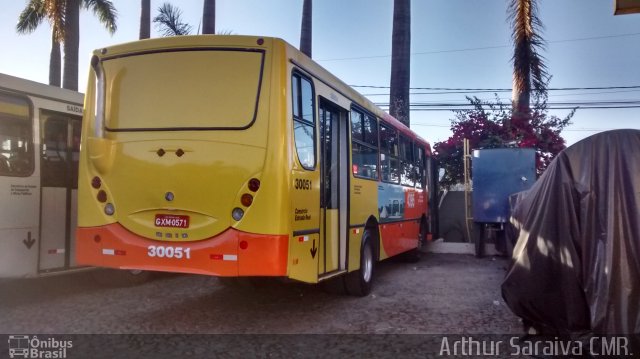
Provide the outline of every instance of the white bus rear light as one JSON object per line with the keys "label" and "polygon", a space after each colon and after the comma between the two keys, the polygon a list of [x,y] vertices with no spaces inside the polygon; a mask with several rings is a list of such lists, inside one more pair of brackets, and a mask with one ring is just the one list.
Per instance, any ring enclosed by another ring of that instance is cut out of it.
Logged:
{"label": "white bus rear light", "polygon": [[232,214],[232,218],[237,221],[239,221],[243,218],[244,214],[244,212],[241,208],[237,208],[237,207],[233,209]]}
{"label": "white bus rear light", "polygon": [[104,213],[110,216],[114,214],[115,213],[115,209],[113,205],[114,204],[108,203],[105,205],[104,212]]}

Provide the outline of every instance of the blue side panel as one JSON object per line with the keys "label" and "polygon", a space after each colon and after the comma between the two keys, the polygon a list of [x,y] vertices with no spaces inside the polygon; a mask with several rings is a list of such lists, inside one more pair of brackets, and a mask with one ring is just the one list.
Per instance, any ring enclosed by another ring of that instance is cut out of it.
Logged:
{"label": "blue side panel", "polygon": [[509,220],[509,195],[529,189],[536,180],[535,159],[535,150],[527,148],[502,148],[500,149],[492,149],[474,150],[472,156],[472,168],[473,190],[472,196],[473,218],[474,222],[497,223],[503,223]]}

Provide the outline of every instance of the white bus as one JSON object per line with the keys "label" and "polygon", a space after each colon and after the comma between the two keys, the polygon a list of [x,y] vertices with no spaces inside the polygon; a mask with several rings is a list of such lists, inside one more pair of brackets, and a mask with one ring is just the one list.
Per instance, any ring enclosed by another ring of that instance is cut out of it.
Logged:
{"label": "white bus", "polygon": [[0,278],[34,277],[77,269],[75,258],[75,232],[77,217],[77,181],[83,98],[81,93],[42,84],[6,75],[0,73]]}

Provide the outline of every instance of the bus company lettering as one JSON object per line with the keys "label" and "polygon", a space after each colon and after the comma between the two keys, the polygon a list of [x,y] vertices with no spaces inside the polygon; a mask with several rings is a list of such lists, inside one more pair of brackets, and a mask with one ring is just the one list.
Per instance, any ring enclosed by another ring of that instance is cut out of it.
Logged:
{"label": "bus company lettering", "polygon": [[67,111],[76,113],[81,114],[83,113],[83,111],[82,107],[77,106],[73,105],[67,105]]}
{"label": "bus company lettering", "polygon": [[14,196],[30,196],[34,193],[33,192],[37,187],[33,185],[27,185],[11,184],[11,195]]}
{"label": "bus company lettering", "polygon": [[295,221],[304,221],[309,220],[312,218],[311,217],[308,213],[308,209],[300,209],[296,208],[295,211]]}

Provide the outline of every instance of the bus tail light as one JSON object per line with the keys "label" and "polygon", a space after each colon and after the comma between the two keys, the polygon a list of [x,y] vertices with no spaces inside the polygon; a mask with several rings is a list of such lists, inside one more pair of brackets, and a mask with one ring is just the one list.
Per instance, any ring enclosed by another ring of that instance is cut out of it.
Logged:
{"label": "bus tail light", "polygon": [[232,214],[232,218],[237,221],[239,221],[243,218],[244,214],[244,211],[240,208],[237,207],[233,209]]}
{"label": "bus tail light", "polygon": [[114,204],[108,203],[105,206],[104,210],[105,214],[109,215],[110,216],[114,214],[115,213],[115,209],[113,205]]}
{"label": "bus tail light", "polygon": [[257,192],[260,187],[260,180],[256,179],[257,178],[252,178],[249,182],[248,186],[251,191],[253,192]]}
{"label": "bus tail light", "polygon": [[99,189],[101,187],[102,183],[100,177],[96,176],[92,178],[91,185],[94,189]]}
{"label": "bus tail light", "polygon": [[104,190],[100,190],[97,195],[97,200],[102,203],[106,202],[107,200],[107,195],[105,191]]}
{"label": "bus tail light", "polygon": [[240,240],[239,247],[244,250],[248,248],[248,242],[244,240],[242,240],[241,242]]}
{"label": "bus tail light", "polygon": [[246,194],[243,194],[241,198],[241,202],[243,206],[248,207],[252,204],[253,200],[253,196],[249,194],[245,193]]}

